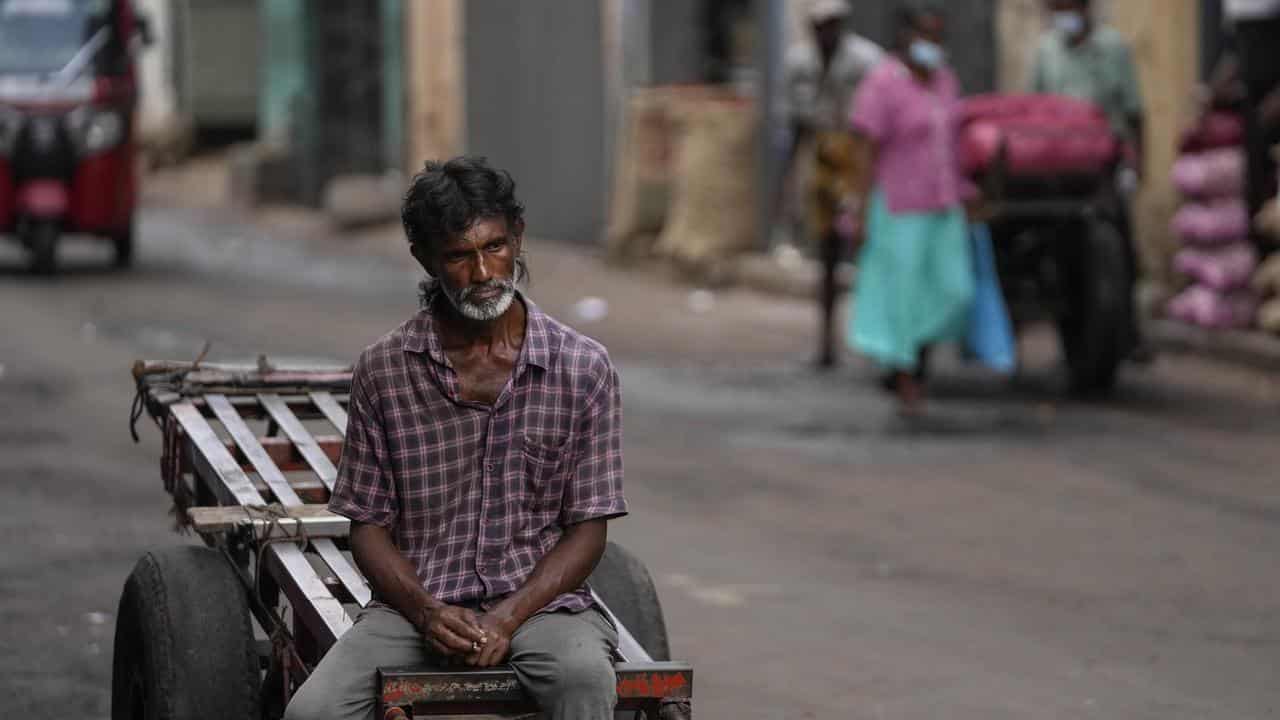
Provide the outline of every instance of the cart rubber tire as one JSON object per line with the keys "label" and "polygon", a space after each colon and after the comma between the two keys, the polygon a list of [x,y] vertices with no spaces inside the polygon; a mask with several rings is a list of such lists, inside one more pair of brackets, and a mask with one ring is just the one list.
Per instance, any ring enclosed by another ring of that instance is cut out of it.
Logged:
{"label": "cart rubber tire", "polygon": [[256,718],[259,714],[259,668],[245,591],[227,558],[213,549],[194,546],[180,546],[149,552],[140,559],[124,586],[117,617],[112,682],[112,720],[219,720],[227,718]]}
{"label": "cart rubber tire", "polygon": [[111,236],[114,252],[113,262],[116,268],[124,269],[132,266],[135,255],[135,235],[132,221],[127,229]]}
{"label": "cart rubber tire", "polygon": [[44,221],[34,223],[28,230],[27,244],[30,254],[30,269],[34,274],[49,276],[55,274],[57,270],[57,248],[60,231],[58,225],[53,222]]}
{"label": "cart rubber tire", "polygon": [[666,661],[670,659],[669,641],[662,609],[653,580],[643,562],[619,544],[609,542],[602,558],[588,581],[611,611],[655,661]]}
{"label": "cart rubber tire", "polygon": [[1113,224],[1105,220],[1091,219],[1086,224],[1075,269],[1075,313],[1061,326],[1062,344],[1066,358],[1072,393],[1084,396],[1106,395],[1113,390],[1126,345],[1127,320],[1131,311],[1132,290],[1129,286],[1124,238]]}

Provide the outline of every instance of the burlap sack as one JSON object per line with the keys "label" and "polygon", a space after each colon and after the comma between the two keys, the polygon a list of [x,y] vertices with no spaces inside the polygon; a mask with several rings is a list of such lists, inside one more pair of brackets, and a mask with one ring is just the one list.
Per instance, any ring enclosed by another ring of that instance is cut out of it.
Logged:
{"label": "burlap sack", "polygon": [[1280,297],[1280,254],[1274,254],[1262,263],[1252,276],[1251,286],[1261,297]]}
{"label": "burlap sack", "polygon": [[684,109],[687,126],[680,154],[670,216],[658,241],[657,252],[690,269],[704,269],[758,246],[757,211],[757,120],[755,106],[749,101],[706,100],[687,104]]}
{"label": "burlap sack", "polygon": [[685,132],[683,104],[724,96],[725,89],[709,86],[665,86],[636,89],[629,99],[624,121],[615,150],[607,247],[610,257],[620,259],[643,257],[652,253],[654,243],[667,219],[677,163]]}
{"label": "burlap sack", "polygon": [[1275,239],[1280,240],[1280,198],[1275,198],[1266,203],[1254,219],[1256,229],[1260,232]]}
{"label": "burlap sack", "polygon": [[1263,304],[1259,310],[1257,318],[1259,327],[1266,332],[1280,336],[1280,297]]}

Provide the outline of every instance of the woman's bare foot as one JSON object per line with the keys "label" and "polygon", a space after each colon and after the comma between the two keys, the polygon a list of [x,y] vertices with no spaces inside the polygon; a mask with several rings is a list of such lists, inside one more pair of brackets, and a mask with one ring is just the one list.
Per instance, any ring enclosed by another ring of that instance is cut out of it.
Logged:
{"label": "woman's bare foot", "polygon": [[913,373],[899,372],[896,377],[896,390],[899,402],[899,412],[904,415],[917,415],[921,412],[923,405],[923,387]]}

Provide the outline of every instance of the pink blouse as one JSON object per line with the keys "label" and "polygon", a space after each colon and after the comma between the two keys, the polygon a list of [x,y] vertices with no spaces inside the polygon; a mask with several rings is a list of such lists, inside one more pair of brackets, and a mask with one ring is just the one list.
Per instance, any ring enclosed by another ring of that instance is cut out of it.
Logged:
{"label": "pink blouse", "polygon": [[959,83],[953,72],[945,67],[936,71],[927,83],[921,83],[899,59],[888,55],[863,81],[854,99],[850,119],[852,127],[875,142],[878,152],[875,173],[876,186],[885,194],[890,211],[895,213],[939,211],[957,206],[977,190],[960,174],[957,151]]}

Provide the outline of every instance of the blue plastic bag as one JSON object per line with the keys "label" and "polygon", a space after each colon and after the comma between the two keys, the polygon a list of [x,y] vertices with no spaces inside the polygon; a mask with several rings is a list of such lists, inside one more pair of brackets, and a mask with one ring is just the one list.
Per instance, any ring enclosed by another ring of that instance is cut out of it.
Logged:
{"label": "blue plastic bag", "polygon": [[999,372],[1010,373],[1015,370],[1017,350],[1010,319],[999,280],[989,228],[984,224],[972,224],[969,230],[975,273],[976,289],[964,345],[967,354],[976,360]]}

